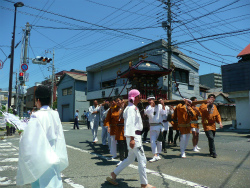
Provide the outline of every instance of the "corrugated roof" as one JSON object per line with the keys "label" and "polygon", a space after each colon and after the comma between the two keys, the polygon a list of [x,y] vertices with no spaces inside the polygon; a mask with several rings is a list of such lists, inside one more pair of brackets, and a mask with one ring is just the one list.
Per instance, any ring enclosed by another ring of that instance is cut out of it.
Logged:
{"label": "corrugated roof", "polygon": [[63,77],[62,75],[59,81],[56,85],[58,86],[66,75],[67,75],[76,80],[83,81],[87,81],[87,75],[85,74],[77,73],[71,72],[73,73],[65,72],[67,73],[63,74]]}
{"label": "corrugated roof", "polygon": [[246,46],[237,56],[237,57],[241,57],[246,55],[250,55],[250,44]]}
{"label": "corrugated roof", "polygon": [[79,74],[69,73],[65,73],[74,79],[76,80],[83,81],[87,81],[87,77],[86,74]]}

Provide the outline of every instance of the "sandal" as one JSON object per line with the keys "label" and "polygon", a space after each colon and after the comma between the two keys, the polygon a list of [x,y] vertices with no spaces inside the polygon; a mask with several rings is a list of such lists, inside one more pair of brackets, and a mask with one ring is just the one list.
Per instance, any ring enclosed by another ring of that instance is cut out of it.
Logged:
{"label": "sandal", "polygon": [[156,188],[156,187],[149,184],[146,184],[148,185],[144,188]]}
{"label": "sandal", "polygon": [[113,179],[109,177],[107,177],[106,180],[110,183],[114,185],[118,185],[118,183]]}

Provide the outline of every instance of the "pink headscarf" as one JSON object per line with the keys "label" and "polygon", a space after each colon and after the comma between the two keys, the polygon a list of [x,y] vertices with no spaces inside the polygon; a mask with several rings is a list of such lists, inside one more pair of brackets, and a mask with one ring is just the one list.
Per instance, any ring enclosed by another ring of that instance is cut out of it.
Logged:
{"label": "pink headscarf", "polygon": [[133,89],[129,91],[128,98],[128,102],[129,100],[130,102],[131,98],[134,103],[135,97],[136,97],[140,95],[140,92],[138,90],[134,89]]}

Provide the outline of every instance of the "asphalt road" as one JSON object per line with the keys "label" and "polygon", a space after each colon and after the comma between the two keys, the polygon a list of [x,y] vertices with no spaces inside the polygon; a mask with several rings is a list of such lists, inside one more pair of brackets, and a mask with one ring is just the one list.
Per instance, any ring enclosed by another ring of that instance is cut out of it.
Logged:
{"label": "asphalt road", "polygon": [[[170,188],[195,187],[201,187],[222,188],[226,187],[249,188],[250,186],[249,176],[250,172],[250,151],[249,132],[230,132],[226,129],[217,131],[215,141],[218,158],[215,159],[208,156],[208,146],[207,139],[203,131],[200,135],[199,146],[202,152],[196,153],[192,151],[191,135],[186,154],[188,158],[184,159],[180,158],[180,154],[179,147],[174,147],[168,146],[168,153],[161,155],[162,160],[152,163],[147,162],[147,167],[149,183],[154,185],[159,188],[172,187]],[[69,167],[62,172],[63,176],[64,187],[87,188],[100,188],[118,187],[111,185],[105,181],[106,177],[115,169],[117,162],[109,160],[110,156],[108,152],[107,146],[103,146],[99,143],[93,145],[91,130],[87,130],[85,125],[80,125],[80,130],[72,130],[72,123],[63,123],[64,132],[68,151],[69,161]],[[13,136],[0,141],[0,187],[14,188],[18,156],[18,135]],[[118,177],[119,187],[125,188],[128,187],[138,187],[140,186],[137,168],[137,162],[135,162],[123,171]],[[148,161],[152,156],[150,144],[144,144],[144,148]],[[100,141],[101,127],[98,132],[98,137]],[[25,188],[31,186],[27,185]]]}

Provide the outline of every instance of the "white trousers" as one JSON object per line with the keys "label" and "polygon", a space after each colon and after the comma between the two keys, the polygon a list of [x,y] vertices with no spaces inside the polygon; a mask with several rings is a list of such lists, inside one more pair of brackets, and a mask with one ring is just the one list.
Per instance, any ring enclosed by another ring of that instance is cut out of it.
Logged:
{"label": "white trousers", "polygon": [[101,124],[102,130],[102,145],[106,145],[107,140],[108,136],[107,126],[106,128],[103,124],[104,123]]}
{"label": "white trousers", "polygon": [[107,132],[108,145],[109,149],[110,151],[111,149],[111,138],[110,133]]}
{"label": "white trousers", "polygon": [[129,147],[130,139],[127,139],[127,146],[129,151],[128,152],[128,157],[124,160],[122,162],[114,171],[114,172],[117,176],[122,170],[135,161],[135,158],[137,158],[138,162],[138,170],[140,178],[140,183],[143,184],[148,184],[147,176],[146,171],[146,158],[142,144],[141,143],[139,147],[135,147],[132,149]]}
{"label": "white trousers", "polygon": [[117,157],[117,141],[115,139],[115,135],[110,135],[110,154],[111,154],[113,158]]}
{"label": "white trousers", "polygon": [[184,154],[185,152],[186,147],[187,147],[190,135],[191,134],[181,134],[180,139],[180,148],[181,154]]}
{"label": "white trousers", "polygon": [[162,151],[162,142],[157,141],[158,137],[160,133],[160,130],[150,130],[150,138],[152,153],[154,154],[158,153],[159,155]]}
{"label": "white trousers", "polygon": [[93,138],[93,142],[98,141],[97,134],[99,123],[99,121],[90,121],[90,127],[92,131]]}

